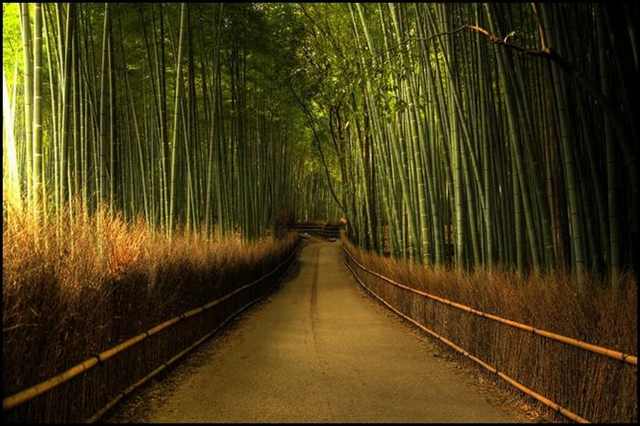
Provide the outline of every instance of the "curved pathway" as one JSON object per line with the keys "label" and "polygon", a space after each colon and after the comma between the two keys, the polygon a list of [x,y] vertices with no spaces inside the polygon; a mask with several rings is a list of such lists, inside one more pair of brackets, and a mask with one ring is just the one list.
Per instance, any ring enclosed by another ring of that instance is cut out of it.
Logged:
{"label": "curved pathway", "polygon": [[149,386],[106,421],[195,422],[237,421],[250,422],[510,422],[522,420],[522,416],[512,415],[492,404],[449,363],[437,356],[437,347],[427,340],[417,339],[414,331],[365,294],[344,266],[339,242],[333,243],[312,241],[302,250],[297,268],[276,292],[244,314],[223,333],[208,342],[163,380]]}

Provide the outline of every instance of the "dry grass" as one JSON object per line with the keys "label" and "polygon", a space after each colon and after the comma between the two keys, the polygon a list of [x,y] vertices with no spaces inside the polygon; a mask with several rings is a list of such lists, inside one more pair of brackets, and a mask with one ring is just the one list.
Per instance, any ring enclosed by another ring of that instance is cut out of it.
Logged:
{"label": "dry grass", "polygon": [[[359,273],[367,286],[404,313],[452,341],[515,379],[573,411],[593,421],[633,422],[637,420],[636,367],[559,343],[486,319],[475,316],[394,287],[369,274]],[[511,272],[479,270],[461,273],[444,268],[424,267],[364,252],[343,239],[350,251],[367,267],[383,275],[417,289],[491,313],[543,329],[628,353],[637,354],[637,280],[630,274],[623,275],[616,289],[590,278],[580,293],[568,275],[559,272],[521,277]]]}
{"label": "dry grass", "polygon": [[3,395],[7,396],[48,378],[94,355],[167,319],[218,297],[269,272],[289,254],[296,240],[295,234],[290,234],[281,240],[267,238],[252,244],[243,243],[238,236],[218,241],[202,238],[197,235],[179,235],[171,241],[163,236],[152,233],[144,223],[127,224],[118,216],[112,216],[101,211],[87,219],[65,220],[59,232],[52,226],[38,227],[29,214],[11,213],[3,228],[3,385]]}

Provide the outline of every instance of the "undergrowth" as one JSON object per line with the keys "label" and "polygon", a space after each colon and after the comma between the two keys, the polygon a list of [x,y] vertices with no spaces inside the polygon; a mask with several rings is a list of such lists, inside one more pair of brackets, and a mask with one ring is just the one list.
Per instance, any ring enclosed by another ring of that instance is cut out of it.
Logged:
{"label": "undergrowth", "polygon": [[246,243],[237,235],[218,240],[205,238],[197,234],[180,232],[170,240],[162,234],[155,233],[141,220],[129,225],[118,215],[110,215],[103,209],[88,217],[80,215],[70,219],[68,209],[61,224],[51,218],[45,226],[26,213],[12,212],[3,227],[3,354],[4,358],[3,379],[5,397],[48,378],[163,321],[218,297],[271,271],[289,254],[297,238],[291,233],[279,240],[268,237],[254,243]]}
{"label": "undergrowth", "polygon": [[[569,274],[558,271],[524,277],[512,272],[497,270],[456,271],[445,267],[424,266],[397,259],[384,257],[359,249],[343,237],[343,242],[359,262],[372,270],[403,284],[488,313],[629,354],[637,355],[637,280],[632,274],[623,274],[615,288],[590,276],[579,289]],[[637,420],[636,367],[596,354],[588,352],[452,308],[397,288],[372,275],[356,271],[371,289],[404,313],[529,387],[592,421],[633,421]]]}

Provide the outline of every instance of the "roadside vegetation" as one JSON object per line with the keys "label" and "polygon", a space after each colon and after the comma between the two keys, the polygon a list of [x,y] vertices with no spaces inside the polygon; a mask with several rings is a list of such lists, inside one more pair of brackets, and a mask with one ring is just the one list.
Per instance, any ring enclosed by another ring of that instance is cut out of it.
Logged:
{"label": "roadside vegetation", "polygon": [[[444,266],[427,266],[414,262],[382,256],[358,248],[343,236],[342,242],[358,261],[371,270],[413,288],[489,313],[545,330],[629,354],[637,354],[637,281],[631,274],[621,275],[618,287],[608,286],[596,277],[585,277],[585,292],[576,292],[570,274],[557,271],[523,276],[507,269],[460,271]],[[373,291],[402,312],[525,385],[594,422],[633,422],[637,419],[636,368],[622,362],[584,351],[454,309],[395,287],[377,278],[356,269],[358,274]]]}
{"label": "roadside vegetation", "polygon": [[[143,220],[128,224],[120,216],[108,214],[100,208],[93,216],[63,222],[59,234],[51,227],[38,227],[29,214],[14,214],[3,230],[3,361],[3,380],[5,396],[36,384],[163,321],[206,303],[258,278],[274,269],[291,251],[296,240],[295,235],[291,233],[278,240],[269,236],[251,243],[244,242],[238,235],[215,239],[178,231],[173,240],[151,231]],[[96,233],[95,223],[98,219],[102,222],[101,233]]]}

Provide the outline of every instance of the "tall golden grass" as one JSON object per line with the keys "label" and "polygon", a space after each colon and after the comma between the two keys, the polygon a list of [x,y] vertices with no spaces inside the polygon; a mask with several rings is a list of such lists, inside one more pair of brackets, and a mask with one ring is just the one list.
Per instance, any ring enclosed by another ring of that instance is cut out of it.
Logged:
{"label": "tall golden grass", "polygon": [[[570,410],[592,421],[601,422],[635,422],[637,418],[637,367],[598,355],[467,313],[395,287],[376,277],[355,269],[359,277],[377,294],[401,312],[450,340],[494,367]],[[624,274],[615,288],[590,277],[580,292],[568,274],[556,272],[523,277],[511,272],[479,270],[471,272],[460,272],[440,267],[425,267],[400,260],[383,257],[359,249],[343,237],[343,243],[358,260],[368,268],[405,285],[490,313],[546,330],[626,353],[637,354],[637,280],[630,274]]]}
{"label": "tall golden grass", "polygon": [[[234,236],[219,240],[204,238],[197,234],[179,234],[170,240],[161,234],[152,232],[142,220],[129,225],[118,215],[109,214],[103,209],[85,219],[81,214],[72,219],[68,213],[78,209],[66,209],[65,219],[55,227],[55,219],[51,218],[49,227],[39,224],[28,213],[11,211],[3,226],[3,393],[4,397],[40,382],[163,321],[225,294],[272,271],[291,251],[297,238],[291,233],[279,240],[268,238],[249,244]],[[44,420],[50,419],[48,414],[29,418]],[[154,354],[153,358],[162,362],[162,354]],[[97,379],[94,386],[106,386]]]}

